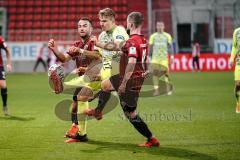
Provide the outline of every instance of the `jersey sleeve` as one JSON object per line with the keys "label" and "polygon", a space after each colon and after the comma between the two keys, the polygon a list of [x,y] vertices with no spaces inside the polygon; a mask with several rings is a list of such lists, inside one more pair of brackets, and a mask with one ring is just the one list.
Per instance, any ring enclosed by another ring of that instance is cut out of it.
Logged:
{"label": "jersey sleeve", "polygon": [[5,41],[3,40],[5,39],[1,39],[0,44],[0,48],[7,49],[8,47]]}
{"label": "jersey sleeve", "polygon": [[237,47],[236,34],[236,29],[233,34],[232,44],[232,48],[231,53],[230,62],[233,62],[235,58],[236,54]]}
{"label": "jersey sleeve", "polygon": [[167,33],[166,35],[168,40],[168,44],[172,44],[172,39],[171,35]]}
{"label": "jersey sleeve", "polygon": [[116,26],[118,27],[113,31],[113,39],[115,42],[119,42],[126,41],[129,37],[124,27],[120,26]]}
{"label": "jersey sleeve", "polygon": [[138,53],[139,55],[137,48],[134,44],[135,43],[133,43],[129,41],[127,41],[125,45],[125,48],[127,52],[127,56],[130,57],[138,58]]}
{"label": "jersey sleeve", "polygon": [[153,34],[150,36],[149,43],[151,45],[153,45],[154,41],[155,34]]}

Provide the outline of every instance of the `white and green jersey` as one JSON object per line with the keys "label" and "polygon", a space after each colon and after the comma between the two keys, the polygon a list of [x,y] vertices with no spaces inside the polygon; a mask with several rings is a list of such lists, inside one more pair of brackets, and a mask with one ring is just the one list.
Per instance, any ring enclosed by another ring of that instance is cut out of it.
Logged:
{"label": "white and green jersey", "polygon": [[163,60],[168,60],[168,45],[171,45],[172,43],[172,39],[171,35],[165,32],[161,33],[157,32],[155,33],[153,33],[150,37],[149,44],[153,46],[152,55],[152,60],[158,61]]}
{"label": "white and green jersey", "polygon": [[240,66],[240,27],[236,29],[235,29],[233,34],[232,47],[230,62],[233,62],[235,58],[235,57],[237,54],[236,65]]}
{"label": "white and green jersey", "polygon": [[[107,32],[105,31],[101,32],[98,39],[101,43],[105,44],[111,42],[119,42],[126,41],[129,37],[127,33],[126,32],[125,28],[121,26],[114,26],[111,30]],[[101,56],[102,54],[103,63],[103,67],[104,69],[111,68],[112,60],[115,56],[116,58],[117,52],[115,51],[110,51],[103,49],[99,49]]]}

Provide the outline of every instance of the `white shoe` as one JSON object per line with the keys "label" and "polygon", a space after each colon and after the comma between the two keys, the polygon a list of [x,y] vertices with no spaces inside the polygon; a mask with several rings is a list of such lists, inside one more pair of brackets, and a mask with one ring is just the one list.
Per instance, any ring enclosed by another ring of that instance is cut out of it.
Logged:
{"label": "white shoe", "polygon": [[170,91],[166,93],[168,94],[166,95],[172,95],[172,91]]}
{"label": "white shoe", "polygon": [[8,116],[9,115],[8,110],[8,108],[7,107],[3,107],[3,112],[5,116]]}
{"label": "white shoe", "polygon": [[240,105],[238,104],[237,103],[236,109],[236,113],[240,113]]}

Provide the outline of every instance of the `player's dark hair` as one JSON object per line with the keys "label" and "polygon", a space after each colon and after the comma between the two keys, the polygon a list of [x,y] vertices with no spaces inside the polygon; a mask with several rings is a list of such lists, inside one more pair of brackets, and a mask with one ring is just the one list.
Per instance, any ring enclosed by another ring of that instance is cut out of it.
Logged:
{"label": "player's dark hair", "polygon": [[136,28],[142,25],[144,20],[144,18],[142,14],[143,13],[137,12],[131,12],[128,16],[129,21],[130,21],[134,24]]}
{"label": "player's dark hair", "polygon": [[103,17],[108,17],[112,19],[115,19],[115,13],[112,9],[108,8],[105,8],[99,11],[99,16],[101,17],[105,16]]}
{"label": "player's dark hair", "polygon": [[91,26],[93,26],[92,21],[87,17],[82,17],[80,20],[88,21],[89,22]]}

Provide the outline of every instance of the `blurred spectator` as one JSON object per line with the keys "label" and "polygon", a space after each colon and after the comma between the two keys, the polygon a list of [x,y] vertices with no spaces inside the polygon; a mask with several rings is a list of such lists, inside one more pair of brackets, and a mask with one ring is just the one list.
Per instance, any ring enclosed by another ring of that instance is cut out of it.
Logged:
{"label": "blurred spectator", "polygon": [[200,55],[200,46],[198,42],[194,41],[192,41],[192,67],[193,71],[197,70],[200,71],[199,59]]}
{"label": "blurred spectator", "polygon": [[[36,70],[39,64],[42,63],[42,64],[44,68],[46,72],[47,70],[47,66],[46,61],[45,63],[43,56],[44,58],[44,49],[46,48],[47,50],[47,46],[48,47],[46,43],[44,43],[40,50],[38,55],[37,58],[36,63],[35,63],[33,71],[36,72]],[[49,57],[47,61],[49,61],[50,63],[51,59],[50,61]]]}

